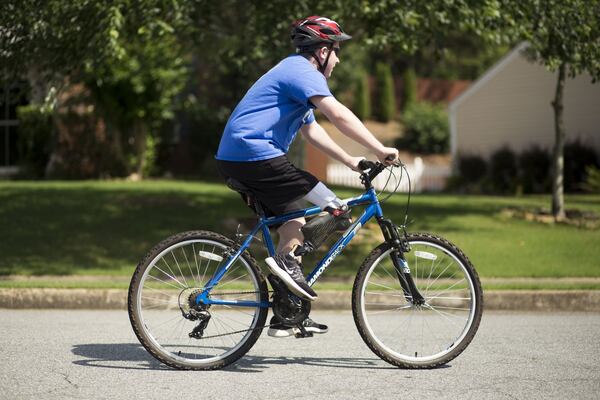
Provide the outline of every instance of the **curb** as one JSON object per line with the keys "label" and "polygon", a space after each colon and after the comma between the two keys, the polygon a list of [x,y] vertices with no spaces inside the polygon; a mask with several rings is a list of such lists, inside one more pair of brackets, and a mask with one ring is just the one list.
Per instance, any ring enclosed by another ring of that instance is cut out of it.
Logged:
{"label": "curb", "polygon": [[[116,309],[125,310],[127,306],[127,290],[121,289],[0,289],[0,308],[17,309]],[[485,291],[484,296],[484,309],[489,310],[534,311],[573,311],[600,312],[600,291],[516,291]],[[347,291],[320,291],[318,300],[311,307],[318,310],[351,310],[351,293]]]}

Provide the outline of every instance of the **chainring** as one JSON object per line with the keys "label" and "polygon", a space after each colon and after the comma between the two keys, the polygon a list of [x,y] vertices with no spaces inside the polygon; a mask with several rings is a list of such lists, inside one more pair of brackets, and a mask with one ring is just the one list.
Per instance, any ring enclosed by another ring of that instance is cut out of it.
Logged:
{"label": "chainring", "polygon": [[306,319],[310,313],[311,305],[309,301],[300,298],[290,291],[280,278],[270,273],[267,278],[274,290],[272,300],[272,307],[275,317],[282,323],[286,325],[297,325]]}

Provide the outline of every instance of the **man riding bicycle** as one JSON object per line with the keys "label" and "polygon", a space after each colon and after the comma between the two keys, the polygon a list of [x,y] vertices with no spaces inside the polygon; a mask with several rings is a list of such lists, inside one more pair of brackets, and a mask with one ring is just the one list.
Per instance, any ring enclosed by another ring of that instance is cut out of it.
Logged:
{"label": "man riding bicycle", "polygon": [[[315,119],[313,110],[317,108],[345,135],[372,151],[382,163],[391,164],[398,156],[398,151],[379,142],[357,117],[334,97],[328,88],[327,81],[339,61],[340,43],[350,38],[335,21],[318,15],[294,21],[290,35],[297,52],[285,58],[255,82],[234,110],[227,123],[216,156],[218,169],[226,179],[234,179],[250,189],[269,216],[279,215],[303,208],[301,201],[306,200],[335,215],[339,215],[346,205],[329,189],[313,175],[294,166],[287,158],[287,152],[298,131],[315,147],[354,170],[359,171],[358,164],[364,157],[352,157],[332,140]],[[275,256],[265,260],[271,272],[282,280],[293,293],[309,301],[315,300],[318,296],[307,283],[302,272],[301,259],[295,251],[303,244],[304,238],[301,229],[306,222],[304,218],[297,218],[286,222],[277,229],[280,237]],[[296,328],[282,324],[272,319],[268,335],[278,337],[291,336]],[[307,318],[302,324],[308,332],[325,333],[328,328]]]}

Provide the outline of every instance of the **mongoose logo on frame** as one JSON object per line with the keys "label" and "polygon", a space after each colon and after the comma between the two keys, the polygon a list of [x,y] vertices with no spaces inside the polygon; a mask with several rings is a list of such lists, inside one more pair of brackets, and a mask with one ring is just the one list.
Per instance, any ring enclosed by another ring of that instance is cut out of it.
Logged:
{"label": "mongoose logo on frame", "polygon": [[327,259],[323,264],[318,270],[317,272],[311,279],[307,284],[312,285],[324,270],[335,258],[343,249],[345,246],[342,244],[333,252],[331,256],[327,258]]}

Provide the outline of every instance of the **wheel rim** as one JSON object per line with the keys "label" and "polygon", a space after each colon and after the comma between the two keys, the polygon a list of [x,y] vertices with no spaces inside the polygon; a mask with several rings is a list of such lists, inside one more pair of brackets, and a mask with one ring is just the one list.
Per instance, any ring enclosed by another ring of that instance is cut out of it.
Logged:
{"label": "wheel rim", "polygon": [[[162,251],[149,264],[141,278],[136,297],[136,309],[140,323],[140,328],[154,349],[164,357],[180,363],[195,365],[207,364],[226,358],[238,350],[249,338],[259,322],[260,308],[212,305],[208,309],[211,317],[201,339],[190,338],[188,334],[200,323],[185,318],[180,307],[189,312],[188,299],[208,282],[219,265],[227,246],[216,241],[201,239],[192,239],[175,244]],[[260,301],[260,288],[258,280],[250,265],[243,257],[239,257],[226,273],[211,293],[218,293],[219,298],[230,300]],[[244,294],[238,292],[253,292]]]}
{"label": "wheel rim", "polygon": [[364,323],[369,335],[385,353],[401,361],[413,364],[427,364],[445,357],[462,343],[473,324],[477,302],[474,282],[464,264],[452,253],[443,247],[434,243],[416,240],[410,241],[411,251],[405,254],[409,266],[416,285],[426,302],[424,306],[414,306],[408,301],[404,294],[392,263],[390,255],[393,249],[389,249],[376,259],[368,270],[361,289],[361,309]]}

